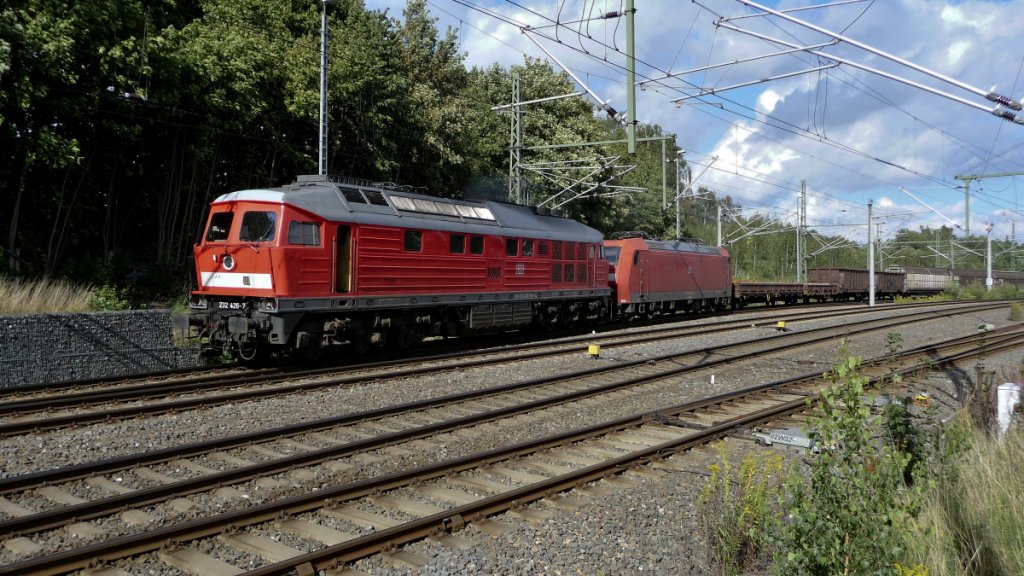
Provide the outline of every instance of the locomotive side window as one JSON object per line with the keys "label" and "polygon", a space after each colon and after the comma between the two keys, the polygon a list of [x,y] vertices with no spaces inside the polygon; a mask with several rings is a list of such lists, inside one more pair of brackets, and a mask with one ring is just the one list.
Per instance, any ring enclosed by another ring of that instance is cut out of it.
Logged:
{"label": "locomotive side window", "polygon": [[465,236],[461,234],[452,234],[450,237],[450,253],[455,254],[465,254]]}
{"label": "locomotive side window", "polygon": [[519,244],[518,239],[508,238],[506,241],[506,254],[509,256],[517,256],[519,253]]}
{"label": "locomotive side window", "polygon": [[617,246],[606,246],[603,250],[605,259],[613,266],[617,264],[620,254],[621,248]]}
{"label": "locomotive side window", "polygon": [[524,239],[522,242],[522,256],[533,256],[534,252],[534,241],[529,239]]}
{"label": "locomotive side window", "polygon": [[406,230],[404,234],[404,247],[406,251],[413,252],[420,252],[422,249],[422,232],[417,230]]}
{"label": "locomotive side window", "polygon": [[239,240],[245,242],[269,242],[274,240],[276,223],[276,213],[272,212],[254,211],[244,213],[239,234]]}
{"label": "locomotive side window", "polygon": [[320,231],[319,224],[315,222],[306,222],[292,221],[289,223],[288,236],[288,243],[293,245],[320,246]]}
{"label": "locomotive side window", "polygon": [[234,212],[220,212],[212,214],[209,227],[206,236],[207,241],[221,242],[227,240],[233,218]]}
{"label": "locomotive side window", "polygon": [[484,252],[484,238],[481,236],[470,236],[470,253],[474,255],[482,255]]}

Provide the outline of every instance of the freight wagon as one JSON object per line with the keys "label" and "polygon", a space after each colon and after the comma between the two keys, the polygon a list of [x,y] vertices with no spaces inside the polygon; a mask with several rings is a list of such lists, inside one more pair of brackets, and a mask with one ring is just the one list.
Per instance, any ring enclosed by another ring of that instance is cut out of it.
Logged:
{"label": "freight wagon", "polygon": [[[837,286],[837,297],[848,299],[864,299],[868,297],[870,279],[868,270],[838,268],[813,268],[808,270],[808,277],[811,282],[831,284]],[[905,292],[905,274],[900,272],[875,271],[875,293],[877,297],[890,298]]]}

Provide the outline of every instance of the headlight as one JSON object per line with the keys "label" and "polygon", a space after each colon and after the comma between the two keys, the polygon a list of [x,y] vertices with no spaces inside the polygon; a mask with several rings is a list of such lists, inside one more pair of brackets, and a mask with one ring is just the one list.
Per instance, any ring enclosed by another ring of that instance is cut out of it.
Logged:
{"label": "headlight", "polygon": [[230,255],[224,255],[221,261],[221,263],[224,269],[229,271],[234,269],[236,264],[232,256]]}
{"label": "headlight", "polygon": [[189,299],[189,304],[190,308],[195,309],[204,310],[208,308],[208,302],[206,298],[202,296],[196,295],[191,295]]}
{"label": "headlight", "polygon": [[272,312],[276,312],[277,308],[277,303],[276,299],[265,299],[260,302],[259,308],[264,311]]}

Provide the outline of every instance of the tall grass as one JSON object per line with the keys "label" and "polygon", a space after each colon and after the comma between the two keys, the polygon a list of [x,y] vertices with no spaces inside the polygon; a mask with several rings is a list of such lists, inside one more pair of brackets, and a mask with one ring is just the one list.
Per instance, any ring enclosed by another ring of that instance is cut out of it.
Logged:
{"label": "tall grass", "polygon": [[0,314],[21,314],[89,311],[93,295],[91,287],[51,279],[29,280],[0,275]]}
{"label": "tall grass", "polygon": [[915,539],[918,545],[911,553],[913,560],[928,568],[928,576],[1024,575],[1024,483],[1020,480],[1024,469],[1024,432],[1020,431],[1021,421],[1016,421],[1017,429],[1001,440],[978,431],[973,439],[972,446],[958,457],[953,474],[939,481],[928,493],[926,502],[915,524],[920,537]]}

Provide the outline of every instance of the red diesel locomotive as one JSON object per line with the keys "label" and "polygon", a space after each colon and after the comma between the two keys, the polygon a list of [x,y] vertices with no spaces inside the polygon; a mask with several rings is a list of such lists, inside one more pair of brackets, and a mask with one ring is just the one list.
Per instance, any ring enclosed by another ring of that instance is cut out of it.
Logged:
{"label": "red diesel locomotive", "polygon": [[401,348],[428,336],[593,322],[609,317],[608,263],[601,255],[602,233],[580,223],[526,207],[487,201],[456,201],[318,176],[307,176],[288,186],[227,193],[212,202],[204,236],[193,249],[199,288],[191,293],[189,324],[199,327],[209,349],[237,354],[247,361],[272,352],[315,354],[327,345],[349,342],[359,349],[386,342]]}

